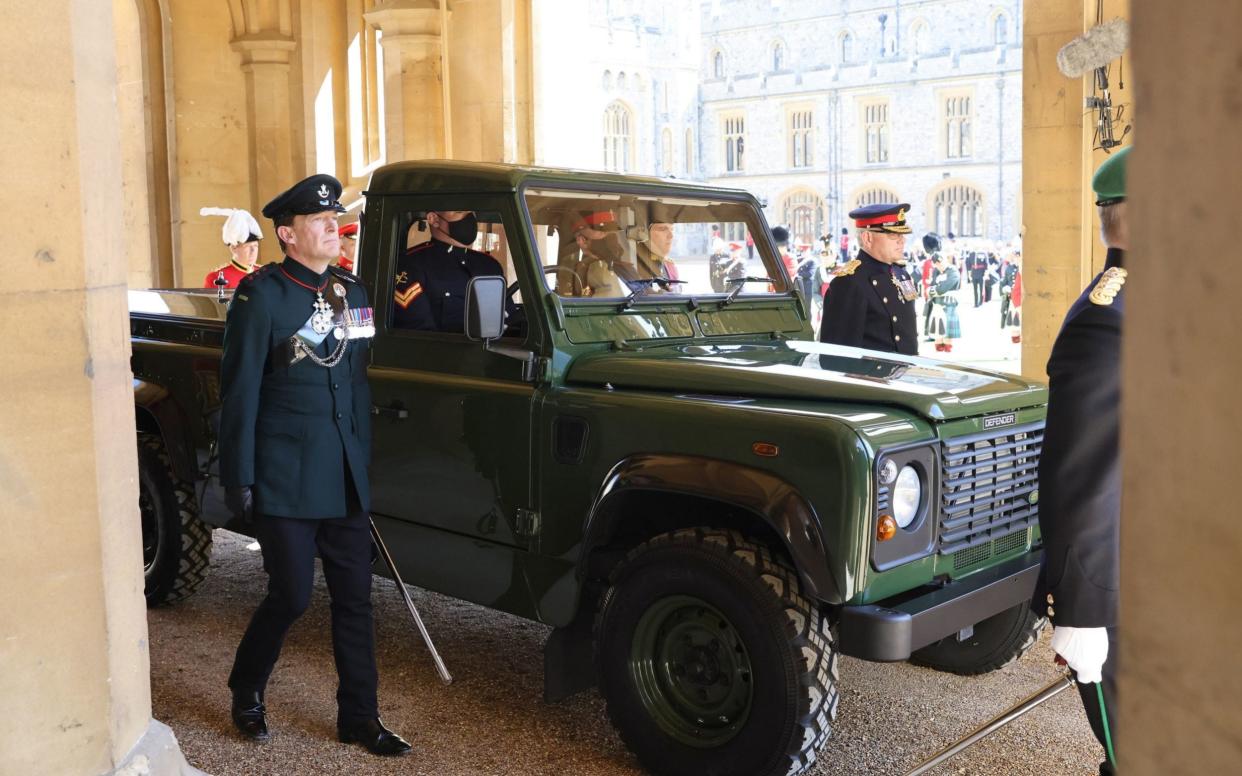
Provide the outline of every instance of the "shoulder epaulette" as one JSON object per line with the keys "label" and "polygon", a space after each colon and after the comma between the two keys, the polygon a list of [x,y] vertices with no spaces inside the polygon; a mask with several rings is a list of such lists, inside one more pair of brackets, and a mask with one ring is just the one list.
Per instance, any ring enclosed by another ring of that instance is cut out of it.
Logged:
{"label": "shoulder epaulette", "polygon": [[271,273],[276,268],[279,266],[279,262],[272,262],[270,263],[256,266],[254,270],[242,277],[238,283],[239,288],[244,283],[249,284],[261,277]]}
{"label": "shoulder epaulette", "polygon": [[406,256],[414,253],[425,249],[432,246],[433,242],[431,239],[426,241],[418,244],[406,250]]}
{"label": "shoulder epaulette", "polygon": [[1111,267],[1102,274],[1089,295],[1089,299],[1094,305],[1109,306],[1114,302],[1116,296],[1120,291],[1126,280],[1127,272],[1123,267]]}
{"label": "shoulder epaulette", "polygon": [[831,274],[835,277],[840,277],[853,275],[861,264],[861,261],[855,258],[846,264],[833,270]]}
{"label": "shoulder epaulette", "polygon": [[329,267],[329,272],[334,275],[334,276],[352,283],[360,283],[361,279],[357,275],[334,265]]}

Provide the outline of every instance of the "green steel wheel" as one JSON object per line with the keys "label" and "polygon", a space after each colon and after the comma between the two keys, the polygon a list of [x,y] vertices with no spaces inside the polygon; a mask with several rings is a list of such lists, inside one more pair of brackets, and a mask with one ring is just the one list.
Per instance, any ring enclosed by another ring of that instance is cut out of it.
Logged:
{"label": "green steel wheel", "polygon": [[630,677],[648,713],[667,734],[687,746],[708,748],[721,745],[733,737],[748,719],[752,701],[752,671],[750,661],[740,634],[724,614],[701,599],[689,596],[669,596],[649,608],[640,619],[634,635],[629,663]]}
{"label": "green steel wheel", "polygon": [[800,773],[808,768],[829,736],[837,707],[837,662],[827,621],[813,604],[801,595],[797,573],[763,546],[734,531],[699,528],[659,535],[634,549],[613,573],[596,625],[596,656],[600,684],[613,725],[647,770],[657,774],[712,774],[718,776]]}

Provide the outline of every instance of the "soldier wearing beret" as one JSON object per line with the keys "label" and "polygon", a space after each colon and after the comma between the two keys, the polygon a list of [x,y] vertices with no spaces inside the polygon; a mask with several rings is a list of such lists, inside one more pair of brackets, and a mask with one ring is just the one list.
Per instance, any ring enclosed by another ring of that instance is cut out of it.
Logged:
{"label": "soldier wearing beret", "polygon": [[426,216],[426,224],[431,234],[431,239],[414,247],[398,259],[394,290],[394,325],[401,328],[460,333],[464,331],[465,295],[470,279],[480,276],[504,276],[499,262],[486,254],[470,249],[478,234],[477,218],[472,211],[429,212]]}
{"label": "soldier wearing beret", "polygon": [[239,209],[205,207],[200,210],[200,216],[222,216],[226,219],[222,228],[222,239],[230,252],[230,261],[208,272],[203,283],[203,288],[236,288],[240,281],[256,269],[256,264],[259,254],[259,242],[262,238],[262,232],[257,222],[247,210]]}
{"label": "soldier wearing beret", "polygon": [[824,308],[819,341],[917,356],[918,348],[914,300],[918,297],[913,281],[902,265],[906,234],[911,231],[905,220],[910,205],[904,203],[868,205],[848,213],[857,228],[860,250],[856,258],[834,271],[834,277],[824,298]]}
{"label": "soldier wearing beret", "polygon": [[221,371],[223,411],[219,439],[221,477],[229,505],[240,520],[253,522],[269,578],[267,592],[240,642],[228,683],[232,693],[232,720],[241,733],[252,740],[268,739],[264,692],[288,629],[310,603],[316,554],[320,558],[330,594],[333,648],[339,680],[337,730],[341,742],[358,742],[377,755],[402,755],[411,747],[379,721],[371,596],[372,545],[369,514],[370,396],[366,372],[369,342],[375,331],[366,292],[355,276],[331,265],[340,255],[337,221],[341,184],[333,177],[319,174],[298,183],[266,205],[262,214],[272,220],[285,258],[246,277],[236,290],[226,320]]}
{"label": "soldier wearing beret", "polygon": [[1120,364],[1125,279],[1124,256],[1130,242],[1124,192],[1129,146],[1112,155],[1097,171],[1092,181],[1101,222],[1101,239],[1108,249],[1105,267],[1071,307],[1056,339],[1048,365],[1049,405],[1039,472],[1040,492],[1039,519],[1044,545],[1044,559],[1033,603],[1034,611],[1049,618],[1053,626],[1052,647],[1075,672],[1087,717],[1108,758],[1100,765],[1100,774],[1115,774],[1117,617],[1119,585],[1119,536],[1121,516],[1121,476],[1119,456]]}

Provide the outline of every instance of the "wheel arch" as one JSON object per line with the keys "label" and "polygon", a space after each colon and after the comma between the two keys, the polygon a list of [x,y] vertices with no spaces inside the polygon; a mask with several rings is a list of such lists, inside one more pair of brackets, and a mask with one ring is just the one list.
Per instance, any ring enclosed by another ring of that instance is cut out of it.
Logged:
{"label": "wheel arch", "polygon": [[763,541],[789,559],[797,573],[805,594],[814,599],[836,604],[840,600],[840,586],[833,573],[818,516],[812,504],[790,483],[767,471],[724,460],[684,455],[642,454],[620,460],[606,476],[584,527],[581,576],[603,580],[625,551],[652,536],[675,529],[705,525],[736,529]]}
{"label": "wheel arch", "polygon": [[198,474],[187,422],[183,412],[167,389],[153,382],[135,378],[133,382],[134,391],[136,431],[154,434],[162,440],[176,476],[186,482],[194,482]]}

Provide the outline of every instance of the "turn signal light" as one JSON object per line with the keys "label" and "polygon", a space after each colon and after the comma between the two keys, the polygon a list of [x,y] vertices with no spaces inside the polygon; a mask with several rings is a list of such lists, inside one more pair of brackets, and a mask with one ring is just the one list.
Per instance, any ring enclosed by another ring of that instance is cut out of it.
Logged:
{"label": "turn signal light", "polygon": [[779,447],[775,444],[763,442],[755,442],[752,446],[752,451],[755,455],[763,457],[776,457],[779,453]]}
{"label": "turn signal light", "polygon": [[897,524],[894,518],[890,515],[881,515],[878,522],[877,531],[877,540],[881,542],[886,541],[894,537],[897,530]]}

